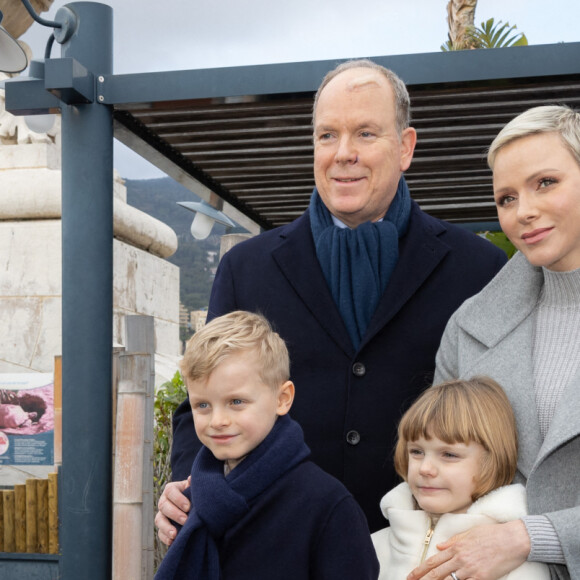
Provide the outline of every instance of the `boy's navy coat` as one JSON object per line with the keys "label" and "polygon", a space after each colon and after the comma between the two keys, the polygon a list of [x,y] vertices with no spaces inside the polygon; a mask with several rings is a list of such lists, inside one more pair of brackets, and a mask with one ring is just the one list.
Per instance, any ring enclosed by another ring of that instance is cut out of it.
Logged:
{"label": "boy's navy coat", "polygon": [[[432,380],[436,352],[447,321],[464,300],[479,291],[506,262],[505,254],[490,243],[465,230],[428,216],[413,202],[408,232],[400,241],[399,260],[358,350],[354,349],[326,283],[316,256],[308,212],[290,224],[265,233],[235,246],[222,259],[213,286],[208,319],[239,309],[259,312],[266,316],[288,345],[291,361],[291,377],[296,386],[296,396],[291,415],[302,425],[314,462],[343,482],[362,507],[372,532],[384,525],[379,507],[380,497],[399,482],[391,462],[398,420],[409,405]],[[190,408],[187,400],[180,407],[174,418],[173,479],[187,478],[197,448]]]}
{"label": "boy's navy coat", "polygon": [[379,564],[363,513],[347,490],[310,461],[306,461],[282,477],[255,500],[248,514],[225,534],[219,545],[222,577],[226,580],[377,580],[379,572]]}

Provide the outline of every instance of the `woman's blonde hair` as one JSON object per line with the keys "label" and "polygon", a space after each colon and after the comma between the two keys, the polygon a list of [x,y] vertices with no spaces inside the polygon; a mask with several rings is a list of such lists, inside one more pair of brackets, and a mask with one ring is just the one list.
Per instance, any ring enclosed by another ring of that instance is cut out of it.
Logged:
{"label": "woman's blonde hair", "polygon": [[216,367],[228,357],[243,351],[256,353],[259,363],[259,375],[265,385],[276,388],[289,379],[290,373],[290,366],[288,350],[283,340],[272,328],[269,322],[261,315],[243,311],[234,311],[225,315],[215,318],[194,334],[187,343],[185,353],[180,365],[180,371],[186,382],[207,378]]}
{"label": "woman's blonde hair", "polygon": [[580,166],[580,114],[567,106],[549,105],[531,108],[517,116],[505,125],[493,141],[489,149],[487,159],[489,167],[493,170],[496,157],[501,148],[518,139],[535,134],[552,133],[558,134],[564,146],[573,156],[576,161]]}
{"label": "woman's blonde hair", "polygon": [[407,444],[421,438],[430,439],[435,437],[447,443],[479,443],[486,451],[481,468],[481,472],[472,499],[474,501],[492,490],[512,482],[517,468],[517,432],[514,414],[508,398],[498,383],[487,377],[475,377],[468,380],[455,380],[435,385],[424,391],[403,416],[398,427],[398,439],[395,450],[395,469],[403,479],[407,479],[409,459]]}

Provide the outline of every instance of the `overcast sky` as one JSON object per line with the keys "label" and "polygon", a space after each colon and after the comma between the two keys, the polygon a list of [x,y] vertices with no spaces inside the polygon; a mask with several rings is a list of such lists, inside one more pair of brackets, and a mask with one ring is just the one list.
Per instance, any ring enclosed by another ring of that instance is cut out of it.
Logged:
{"label": "overcast sky", "polygon": [[[438,51],[447,37],[446,0],[160,0],[104,0],[114,11],[114,73],[130,73],[342,58],[365,57]],[[543,44],[580,41],[580,0],[479,0],[476,13],[476,24],[491,17],[518,25],[518,30],[525,33],[530,44]],[[142,178],[162,175],[154,168],[120,145],[115,152],[115,165],[123,177]],[[42,58],[49,30],[35,23],[21,39],[28,43],[37,58]],[[69,2],[56,0],[50,11],[42,14],[43,18],[52,19],[58,8]],[[58,46],[54,46],[52,56],[58,56]]]}

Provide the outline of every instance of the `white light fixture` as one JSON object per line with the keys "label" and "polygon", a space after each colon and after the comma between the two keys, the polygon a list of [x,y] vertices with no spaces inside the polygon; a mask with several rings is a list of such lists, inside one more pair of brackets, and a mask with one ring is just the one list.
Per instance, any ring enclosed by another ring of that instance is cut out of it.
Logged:
{"label": "white light fixture", "polygon": [[[45,54],[45,58],[50,58],[50,51],[54,40],[62,44],[68,41],[76,31],[78,27],[78,19],[76,14],[70,7],[66,6],[60,7],[55,16],[55,21],[50,21],[42,18],[36,13],[29,0],[19,0],[23,5],[33,20],[45,27],[53,28],[53,32],[47,44]],[[20,72],[25,69],[28,64],[28,60],[25,52],[16,39],[15,39],[0,25],[0,72],[13,73]],[[0,10],[0,24],[3,18],[2,12]],[[11,0],[15,2],[18,0]]]}
{"label": "white light fixture", "polygon": [[[0,24],[0,67],[0,71],[7,73],[16,73],[20,72],[26,68],[28,64],[26,53],[16,39],[14,39]],[[1,10],[0,13],[0,23],[1,24],[3,17]]]}
{"label": "white light fixture", "polygon": [[229,227],[235,227],[236,224],[222,212],[214,208],[205,202],[177,202],[178,204],[195,213],[191,228],[191,234],[196,239],[206,239],[209,235],[215,222],[219,223]]}
{"label": "white light fixture", "polygon": [[24,117],[25,123],[29,130],[35,133],[42,134],[48,133],[53,127],[55,122],[55,114],[42,114],[40,115],[28,115]]}

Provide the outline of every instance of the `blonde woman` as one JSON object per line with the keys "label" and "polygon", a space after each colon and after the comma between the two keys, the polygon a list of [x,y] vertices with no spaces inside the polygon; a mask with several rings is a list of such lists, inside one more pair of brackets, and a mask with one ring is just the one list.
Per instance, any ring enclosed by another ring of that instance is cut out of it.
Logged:
{"label": "blonde woman", "polygon": [[479,527],[440,545],[440,552],[410,574],[409,579],[495,580],[527,560],[549,563],[552,578],[580,580],[580,497],[578,479],[580,454],[580,114],[564,106],[544,106],[528,110],[508,123],[492,143],[487,160],[493,172],[494,196],[502,229],[519,251],[512,259],[480,293],[465,302],[448,323],[437,357],[436,381],[485,373],[501,383],[514,408],[520,444],[516,481],[526,484],[529,515],[513,522]]}

